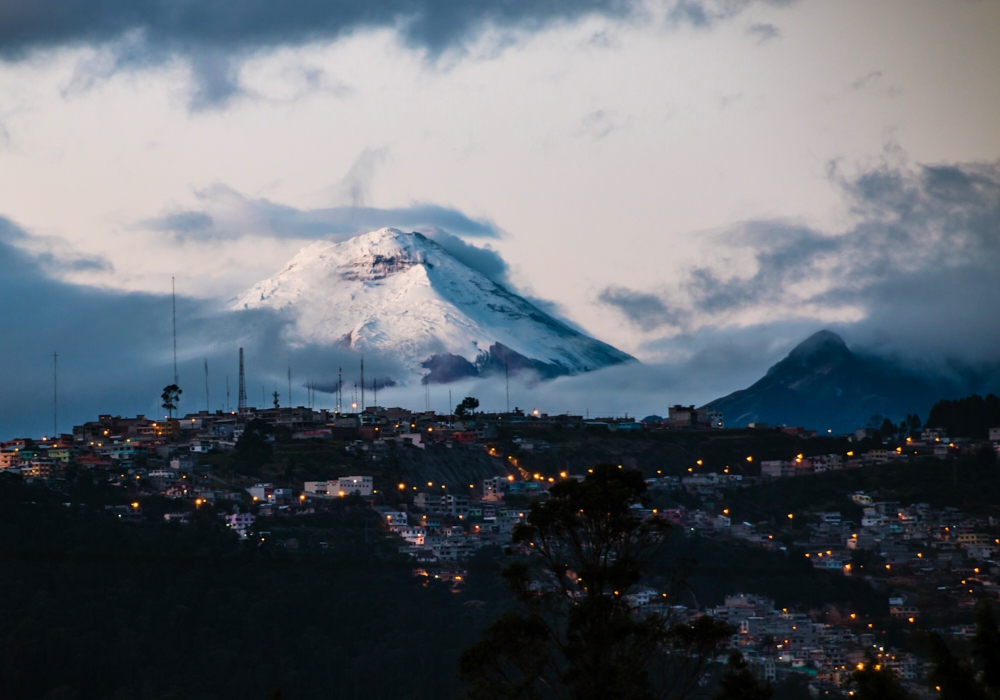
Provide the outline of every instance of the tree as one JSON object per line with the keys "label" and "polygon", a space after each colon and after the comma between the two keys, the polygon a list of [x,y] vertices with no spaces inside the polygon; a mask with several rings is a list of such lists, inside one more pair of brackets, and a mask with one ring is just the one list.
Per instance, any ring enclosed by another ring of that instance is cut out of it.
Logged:
{"label": "tree", "polygon": [[176,384],[172,384],[165,387],[161,395],[162,407],[167,410],[170,418],[173,418],[173,411],[176,410],[182,391]]}
{"label": "tree", "polygon": [[983,597],[977,601],[974,612],[975,616],[976,631],[973,640],[973,654],[980,669],[979,678],[981,683],[994,698],[1000,697],[1000,630],[993,606],[989,599]]}
{"label": "tree", "polygon": [[647,488],[641,472],[605,464],[596,466],[583,481],[569,480],[552,486],[547,502],[532,502],[526,524],[515,527],[513,543],[525,555],[509,564],[501,574],[520,606],[486,628],[484,638],[466,650],[460,661],[460,676],[467,685],[467,697],[477,699],[653,700],[659,698],[682,698],[691,693],[734,629],[707,616],[692,622],[678,622],[663,614],[639,615],[627,596],[640,582],[643,570],[665,539],[669,525],[660,518],[642,519],[630,507],[644,497]]}
{"label": "tree", "polygon": [[727,671],[720,680],[721,690],[716,696],[714,700],[769,700],[773,694],[773,686],[767,681],[760,683],[751,670],[749,665],[739,651],[733,650],[730,654],[727,665]]}
{"label": "tree", "polygon": [[928,678],[929,685],[938,691],[940,700],[986,700],[986,696],[976,683],[971,665],[966,661],[955,657],[941,636],[933,632],[929,637],[928,657],[933,669]]}
{"label": "tree", "polygon": [[922,426],[921,420],[917,414],[907,414],[907,423],[910,429],[910,435],[915,438],[919,437]]}
{"label": "tree", "polygon": [[960,698],[971,700],[988,700],[1000,697],[1000,630],[992,603],[985,597],[976,602],[974,613],[976,631],[972,641],[972,659],[956,658],[944,640],[936,633],[930,634],[928,654],[932,667],[929,684],[939,690],[941,700],[956,700]]}
{"label": "tree", "polygon": [[851,696],[859,700],[907,700],[910,696],[903,688],[896,674],[890,669],[885,666],[870,652],[866,655],[865,660],[852,675],[850,682],[854,692]]}
{"label": "tree", "polygon": [[261,419],[255,418],[247,423],[235,447],[235,455],[237,464],[248,474],[255,474],[270,458],[272,454],[270,439],[272,432],[271,426]]}
{"label": "tree", "polygon": [[1000,426],[1000,397],[990,394],[985,397],[974,395],[953,401],[941,400],[931,408],[927,421],[927,426],[942,429],[951,437],[966,437],[984,439],[988,437],[988,428]]}
{"label": "tree", "polygon": [[878,432],[881,440],[891,439],[895,437],[897,430],[896,426],[890,418],[885,418],[880,427]]}
{"label": "tree", "polygon": [[475,409],[479,407],[480,403],[478,399],[467,395],[455,408],[455,415],[459,418],[464,418],[467,414],[474,413]]}

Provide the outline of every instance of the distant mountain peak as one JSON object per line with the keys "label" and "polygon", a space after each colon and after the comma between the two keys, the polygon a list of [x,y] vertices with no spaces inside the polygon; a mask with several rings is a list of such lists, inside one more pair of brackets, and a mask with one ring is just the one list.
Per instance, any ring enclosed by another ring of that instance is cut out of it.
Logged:
{"label": "distant mountain peak", "polygon": [[923,414],[940,396],[954,393],[954,389],[937,378],[914,373],[890,359],[851,351],[840,336],[824,329],[812,335],[797,346],[784,358],[769,368],[764,377],[749,387],[711,402],[712,407],[722,412],[727,426],[738,427],[753,422],[776,424],[801,425],[821,431],[841,431],[864,427],[876,414],[898,420],[913,412]]}
{"label": "distant mountain peak", "polygon": [[633,360],[629,355],[573,329],[456,258],[438,244],[422,234],[383,228],[340,242],[318,241],[305,247],[276,275],[255,285],[230,303],[233,310],[267,308],[289,315],[288,337],[293,343],[348,346],[359,351],[380,353],[403,367],[406,376],[392,378],[406,385],[422,378],[440,382],[497,371],[530,369],[544,376],[573,374]]}
{"label": "distant mountain peak", "polygon": [[828,330],[820,330],[803,341],[790,352],[788,357],[804,360],[820,355],[826,356],[831,355],[851,355],[850,351],[842,338],[837,334]]}

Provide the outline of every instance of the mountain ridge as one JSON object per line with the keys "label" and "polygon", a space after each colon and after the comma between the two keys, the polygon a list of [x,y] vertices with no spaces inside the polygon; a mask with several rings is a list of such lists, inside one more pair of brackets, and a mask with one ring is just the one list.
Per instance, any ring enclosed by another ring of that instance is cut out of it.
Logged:
{"label": "mountain ridge", "polygon": [[578,373],[635,360],[626,353],[577,331],[485,275],[455,258],[437,243],[422,234],[383,228],[342,242],[318,241],[306,246],[276,275],[263,280],[230,301],[231,310],[266,308],[289,314],[289,340],[302,344],[343,345],[359,351],[381,353],[398,361],[407,377],[394,378],[404,384],[415,380],[442,382],[499,371],[532,371],[544,378]]}
{"label": "mountain ridge", "polygon": [[897,422],[910,413],[916,413],[925,419],[932,404],[943,398],[962,395],[971,389],[960,382],[911,370],[890,359],[851,350],[840,336],[827,329],[813,334],[798,345],[783,359],[769,368],[763,377],[752,385],[705,404],[722,412],[727,427],[743,427],[750,423],[800,425],[819,431],[844,432],[866,426],[874,416],[889,417]]}

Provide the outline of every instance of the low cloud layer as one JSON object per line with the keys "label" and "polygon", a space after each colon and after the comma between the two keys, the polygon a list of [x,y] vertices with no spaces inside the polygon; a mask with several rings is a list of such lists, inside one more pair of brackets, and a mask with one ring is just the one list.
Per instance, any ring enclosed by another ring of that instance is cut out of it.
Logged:
{"label": "low cloud layer", "polygon": [[226,186],[217,185],[197,193],[202,206],[198,209],[168,211],[159,216],[138,222],[135,229],[172,234],[181,245],[188,242],[228,241],[254,237],[300,240],[321,239],[343,241],[362,233],[387,227],[420,232],[436,242],[461,262],[499,283],[510,286],[509,267],[497,251],[487,245],[472,245],[461,238],[496,239],[502,235],[500,228],[489,219],[475,219],[455,209],[432,204],[416,204],[408,207],[386,208],[347,206],[316,209],[300,209],[263,199],[250,199]]}
{"label": "low cloud layer", "polygon": [[600,300],[618,309],[635,326],[652,334],[689,334],[702,327],[748,326],[770,318],[839,319],[829,323],[862,345],[912,356],[956,358],[971,362],[989,362],[1000,358],[1000,285],[996,282],[1000,261],[1000,162],[909,167],[885,165],[849,178],[833,170],[831,180],[847,197],[854,225],[834,235],[805,225],[779,220],[756,220],[734,227],[713,241],[713,262],[692,269],[679,286],[661,293],[612,287],[601,293]]}
{"label": "low cloud layer", "polygon": [[[527,33],[594,15],[623,20],[647,14],[649,7],[638,0],[357,0],[330,3],[326,0],[201,2],[193,0],[14,0],[7,2],[0,23],[0,57],[15,61],[45,49],[85,45],[103,48],[102,56],[88,64],[77,78],[80,85],[123,69],[134,70],[160,64],[179,56],[187,60],[193,81],[190,104],[193,110],[223,106],[240,94],[239,69],[243,59],[258,52],[315,42],[332,41],[361,30],[389,28],[398,31],[404,43],[433,57],[456,50],[486,30]],[[757,1],[783,6],[789,0],[667,0],[664,10],[670,22],[706,28],[738,14]]]}
{"label": "low cloud layer", "polygon": [[473,219],[455,209],[432,204],[415,204],[408,207],[384,208],[351,205],[307,210],[299,209],[260,198],[248,198],[224,185],[216,185],[197,192],[202,207],[198,209],[169,211],[138,223],[136,228],[169,233],[179,240],[232,240],[253,236],[300,239],[331,238],[348,238],[358,233],[385,227],[408,229],[437,228],[468,237],[498,238],[501,233],[496,224],[487,219]]}

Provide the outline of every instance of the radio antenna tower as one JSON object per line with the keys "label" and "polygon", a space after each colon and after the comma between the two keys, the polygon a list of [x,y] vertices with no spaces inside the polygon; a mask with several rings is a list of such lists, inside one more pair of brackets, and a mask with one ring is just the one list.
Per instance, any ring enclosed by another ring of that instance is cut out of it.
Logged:
{"label": "radio antenna tower", "polygon": [[506,412],[509,413],[510,412],[509,403],[509,374],[508,363],[505,358],[505,378],[506,400]]}
{"label": "radio antenna tower", "polygon": [[377,379],[373,379],[373,393],[374,395],[373,402],[376,407],[378,406],[377,395]]}
{"label": "radio antenna tower", "polygon": [[241,416],[245,414],[247,410],[247,401],[244,366],[244,352],[242,346],[239,350],[239,372],[238,395],[238,412]]}
{"label": "radio antenna tower", "polygon": [[225,407],[226,412],[231,412],[230,396],[229,377],[230,376],[226,375],[226,409]]}
{"label": "radio antenna tower", "polygon": [[338,414],[342,412],[342,388],[343,384],[342,375],[342,368],[338,366],[338,373],[337,396],[337,403],[336,410]]}
{"label": "radio antenna tower", "polygon": [[58,387],[57,360],[58,356],[55,351],[53,354],[53,377],[54,381],[53,406],[53,439],[55,439],[59,436],[58,429]]}
{"label": "radio antenna tower", "polygon": [[430,371],[424,378],[425,394],[425,412],[430,412],[430,400],[429,385],[429,381]]}
{"label": "radio antenna tower", "polygon": [[364,394],[365,390],[364,371],[364,361],[362,355],[360,363],[360,379],[361,389],[360,396],[361,402],[360,404],[361,412],[364,412],[365,406],[365,398]]}
{"label": "radio antenna tower", "polygon": [[289,408],[293,407],[292,398],[292,391],[290,361],[289,359],[288,370],[288,399],[287,403]]}
{"label": "radio antenna tower", "polygon": [[175,277],[172,277],[172,316],[173,338],[173,358],[174,384],[178,386],[177,353],[176,313]]}
{"label": "radio antenna tower", "polygon": [[206,398],[206,411],[210,413],[211,412],[210,403],[209,382],[209,378],[207,358],[204,361],[205,382]]}

